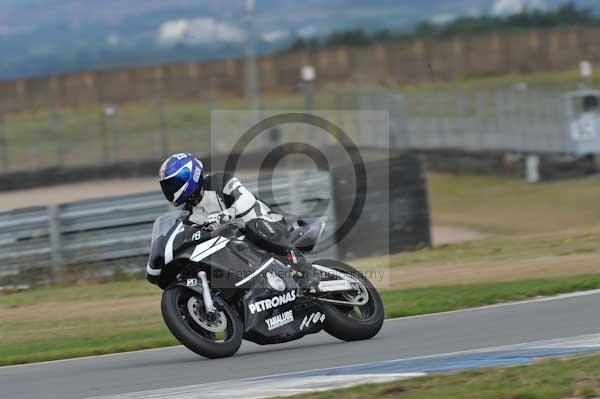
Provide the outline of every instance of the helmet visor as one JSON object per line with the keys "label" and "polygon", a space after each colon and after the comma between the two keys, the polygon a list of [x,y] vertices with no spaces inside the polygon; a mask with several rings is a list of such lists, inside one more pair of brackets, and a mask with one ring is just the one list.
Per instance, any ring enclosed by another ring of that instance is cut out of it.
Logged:
{"label": "helmet visor", "polygon": [[166,179],[160,181],[160,185],[163,193],[168,201],[173,202],[175,198],[175,194],[187,183],[190,176],[190,172],[189,168],[185,167],[176,174]]}

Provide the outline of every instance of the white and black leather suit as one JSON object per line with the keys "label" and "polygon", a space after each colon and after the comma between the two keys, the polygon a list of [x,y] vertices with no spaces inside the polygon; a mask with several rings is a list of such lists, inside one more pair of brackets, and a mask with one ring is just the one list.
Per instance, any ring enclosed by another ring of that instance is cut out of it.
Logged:
{"label": "white and black leather suit", "polygon": [[186,204],[186,209],[190,210],[191,214],[188,220],[192,223],[200,225],[213,225],[217,226],[234,220],[242,225],[251,220],[257,218],[262,218],[272,222],[280,222],[285,224],[285,220],[283,216],[272,212],[270,208],[263,202],[259,200],[235,177],[226,173],[216,173],[207,176],[203,186],[203,191],[201,200],[194,205],[191,203]]}
{"label": "white and black leather suit", "polygon": [[[244,225],[254,219],[260,218],[270,222],[280,223],[286,231],[288,227],[285,218],[281,215],[273,212],[265,203],[258,199],[234,176],[224,173],[217,173],[207,176],[203,186],[202,198],[197,202],[193,200],[185,206],[190,212],[189,221],[194,224],[208,226],[212,228],[234,221],[238,224]],[[294,252],[294,260],[293,269],[299,273],[297,279],[302,289],[316,286],[318,282],[310,266],[300,251],[290,246],[289,250]]]}

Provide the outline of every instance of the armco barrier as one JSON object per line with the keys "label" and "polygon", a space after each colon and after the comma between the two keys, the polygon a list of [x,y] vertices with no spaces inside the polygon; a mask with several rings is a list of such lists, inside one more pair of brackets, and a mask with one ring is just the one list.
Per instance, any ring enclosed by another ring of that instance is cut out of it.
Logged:
{"label": "armco barrier", "polygon": [[[144,268],[149,250],[153,220],[171,208],[159,191],[139,194],[89,200],[64,204],[18,210],[0,213],[0,285],[44,282],[65,279],[74,276],[81,278],[113,273],[115,265],[126,271],[139,271]],[[303,214],[315,207],[315,203],[331,199],[330,173],[317,172],[291,172],[274,178],[272,182],[273,196],[262,199],[272,206],[276,204],[295,214]],[[332,202],[325,214],[330,220],[326,233],[332,234],[335,224],[335,216]],[[244,182],[252,192],[258,193],[258,182],[250,179]],[[336,248],[332,248],[322,256],[336,258]]]}

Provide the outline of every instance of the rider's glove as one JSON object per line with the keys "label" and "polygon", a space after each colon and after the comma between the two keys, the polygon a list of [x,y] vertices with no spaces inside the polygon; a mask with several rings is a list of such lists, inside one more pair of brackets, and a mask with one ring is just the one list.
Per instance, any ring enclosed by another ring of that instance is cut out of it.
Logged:
{"label": "rider's glove", "polygon": [[217,212],[206,215],[206,223],[209,229],[213,230],[221,225],[228,223],[232,220],[232,215],[227,212]]}

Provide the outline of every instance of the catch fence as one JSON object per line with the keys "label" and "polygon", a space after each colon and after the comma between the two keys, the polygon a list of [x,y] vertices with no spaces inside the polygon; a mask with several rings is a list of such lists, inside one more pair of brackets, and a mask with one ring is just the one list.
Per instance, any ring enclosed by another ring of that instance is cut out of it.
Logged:
{"label": "catch fence", "polygon": [[[363,110],[388,110],[390,121],[390,147],[399,149],[426,150],[455,149],[473,151],[511,152],[525,154],[582,154],[600,151],[596,141],[600,136],[600,116],[598,109],[591,111],[595,122],[593,137],[583,140],[573,133],[572,126],[577,124],[583,113],[576,99],[588,95],[598,95],[592,91],[566,93],[554,90],[530,88],[518,85],[505,88],[486,89],[480,88],[470,90],[455,88],[415,92],[374,91],[348,93],[349,103]],[[363,118],[360,128],[360,141],[365,144],[378,142],[378,138],[373,136],[374,127],[369,119]]]}

